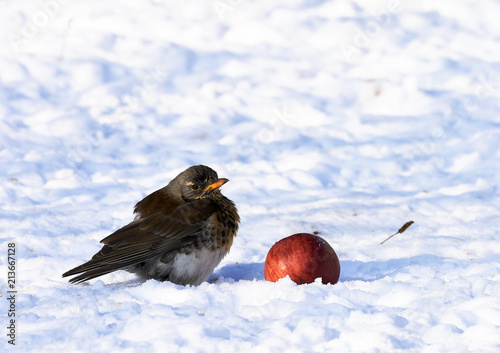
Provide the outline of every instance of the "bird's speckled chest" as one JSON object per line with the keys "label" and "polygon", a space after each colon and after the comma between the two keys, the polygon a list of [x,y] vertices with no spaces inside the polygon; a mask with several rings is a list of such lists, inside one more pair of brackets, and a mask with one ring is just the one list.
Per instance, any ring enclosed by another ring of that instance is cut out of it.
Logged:
{"label": "bird's speckled chest", "polygon": [[235,206],[230,200],[222,196],[222,198],[216,201],[220,204],[218,204],[217,210],[207,221],[204,227],[193,243],[178,250],[178,253],[189,254],[193,251],[203,249],[207,249],[211,251],[221,251],[225,255],[229,251],[238,230],[239,217]]}

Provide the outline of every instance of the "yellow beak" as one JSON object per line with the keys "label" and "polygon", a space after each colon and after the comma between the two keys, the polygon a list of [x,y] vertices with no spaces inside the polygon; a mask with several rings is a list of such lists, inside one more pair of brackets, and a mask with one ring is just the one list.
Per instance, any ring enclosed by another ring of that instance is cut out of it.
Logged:
{"label": "yellow beak", "polygon": [[224,178],[220,178],[213,183],[209,185],[204,189],[204,193],[206,193],[219,188],[227,182],[229,181],[228,179]]}

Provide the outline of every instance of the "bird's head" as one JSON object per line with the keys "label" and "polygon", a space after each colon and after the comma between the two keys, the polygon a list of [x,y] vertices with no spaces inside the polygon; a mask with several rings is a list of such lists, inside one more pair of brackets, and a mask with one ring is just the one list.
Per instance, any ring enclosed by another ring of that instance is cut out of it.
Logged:
{"label": "bird's head", "polygon": [[218,177],[217,173],[212,169],[203,165],[196,165],[198,166],[193,166],[180,173],[172,182],[176,192],[185,202],[193,201],[197,199],[212,197],[219,194],[219,188],[226,183],[228,179]]}

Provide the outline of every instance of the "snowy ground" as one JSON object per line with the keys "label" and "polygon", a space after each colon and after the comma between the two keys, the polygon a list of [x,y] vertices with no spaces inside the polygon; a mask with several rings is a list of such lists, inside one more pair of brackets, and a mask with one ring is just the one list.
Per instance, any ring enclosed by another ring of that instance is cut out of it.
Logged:
{"label": "snowy ground", "polygon": [[[0,352],[500,352],[500,201],[498,184],[500,168],[500,5],[498,1],[245,1],[39,1],[2,1],[0,17],[0,139],[1,329]],[[230,253],[212,275],[218,280],[193,288],[151,281],[140,284],[133,276],[121,271],[81,285],[70,285],[60,274],[90,258],[100,247],[99,240],[131,220],[133,205],[192,164],[207,164],[231,180],[221,191],[238,205],[243,223]],[[287,279],[274,283],[264,281],[263,265],[268,249],[278,240],[294,233],[318,231],[338,253],[342,268],[340,282],[334,286],[317,283],[299,286]],[[9,242],[15,242],[17,251],[16,347],[7,343],[8,309],[6,254]],[[383,245],[378,244],[410,219],[416,224]]]}

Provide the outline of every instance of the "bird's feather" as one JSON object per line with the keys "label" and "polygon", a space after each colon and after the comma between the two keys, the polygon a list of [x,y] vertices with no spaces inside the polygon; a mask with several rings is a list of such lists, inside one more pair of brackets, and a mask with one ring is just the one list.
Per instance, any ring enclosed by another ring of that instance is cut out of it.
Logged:
{"label": "bird's feather", "polygon": [[194,242],[207,221],[216,212],[216,205],[208,199],[201,199],[184,204],[175,209],[169,216],[158,214],[145,218],[139,218],[116,231],[101,241],[105,246],[86,263],[64,273],[63,277],[69,276],[84,272],[83,274],[70,280],[70,282],[79,282],[94,278],[134,264],[140,263],[160,254],[178,249],[190,243]]}

